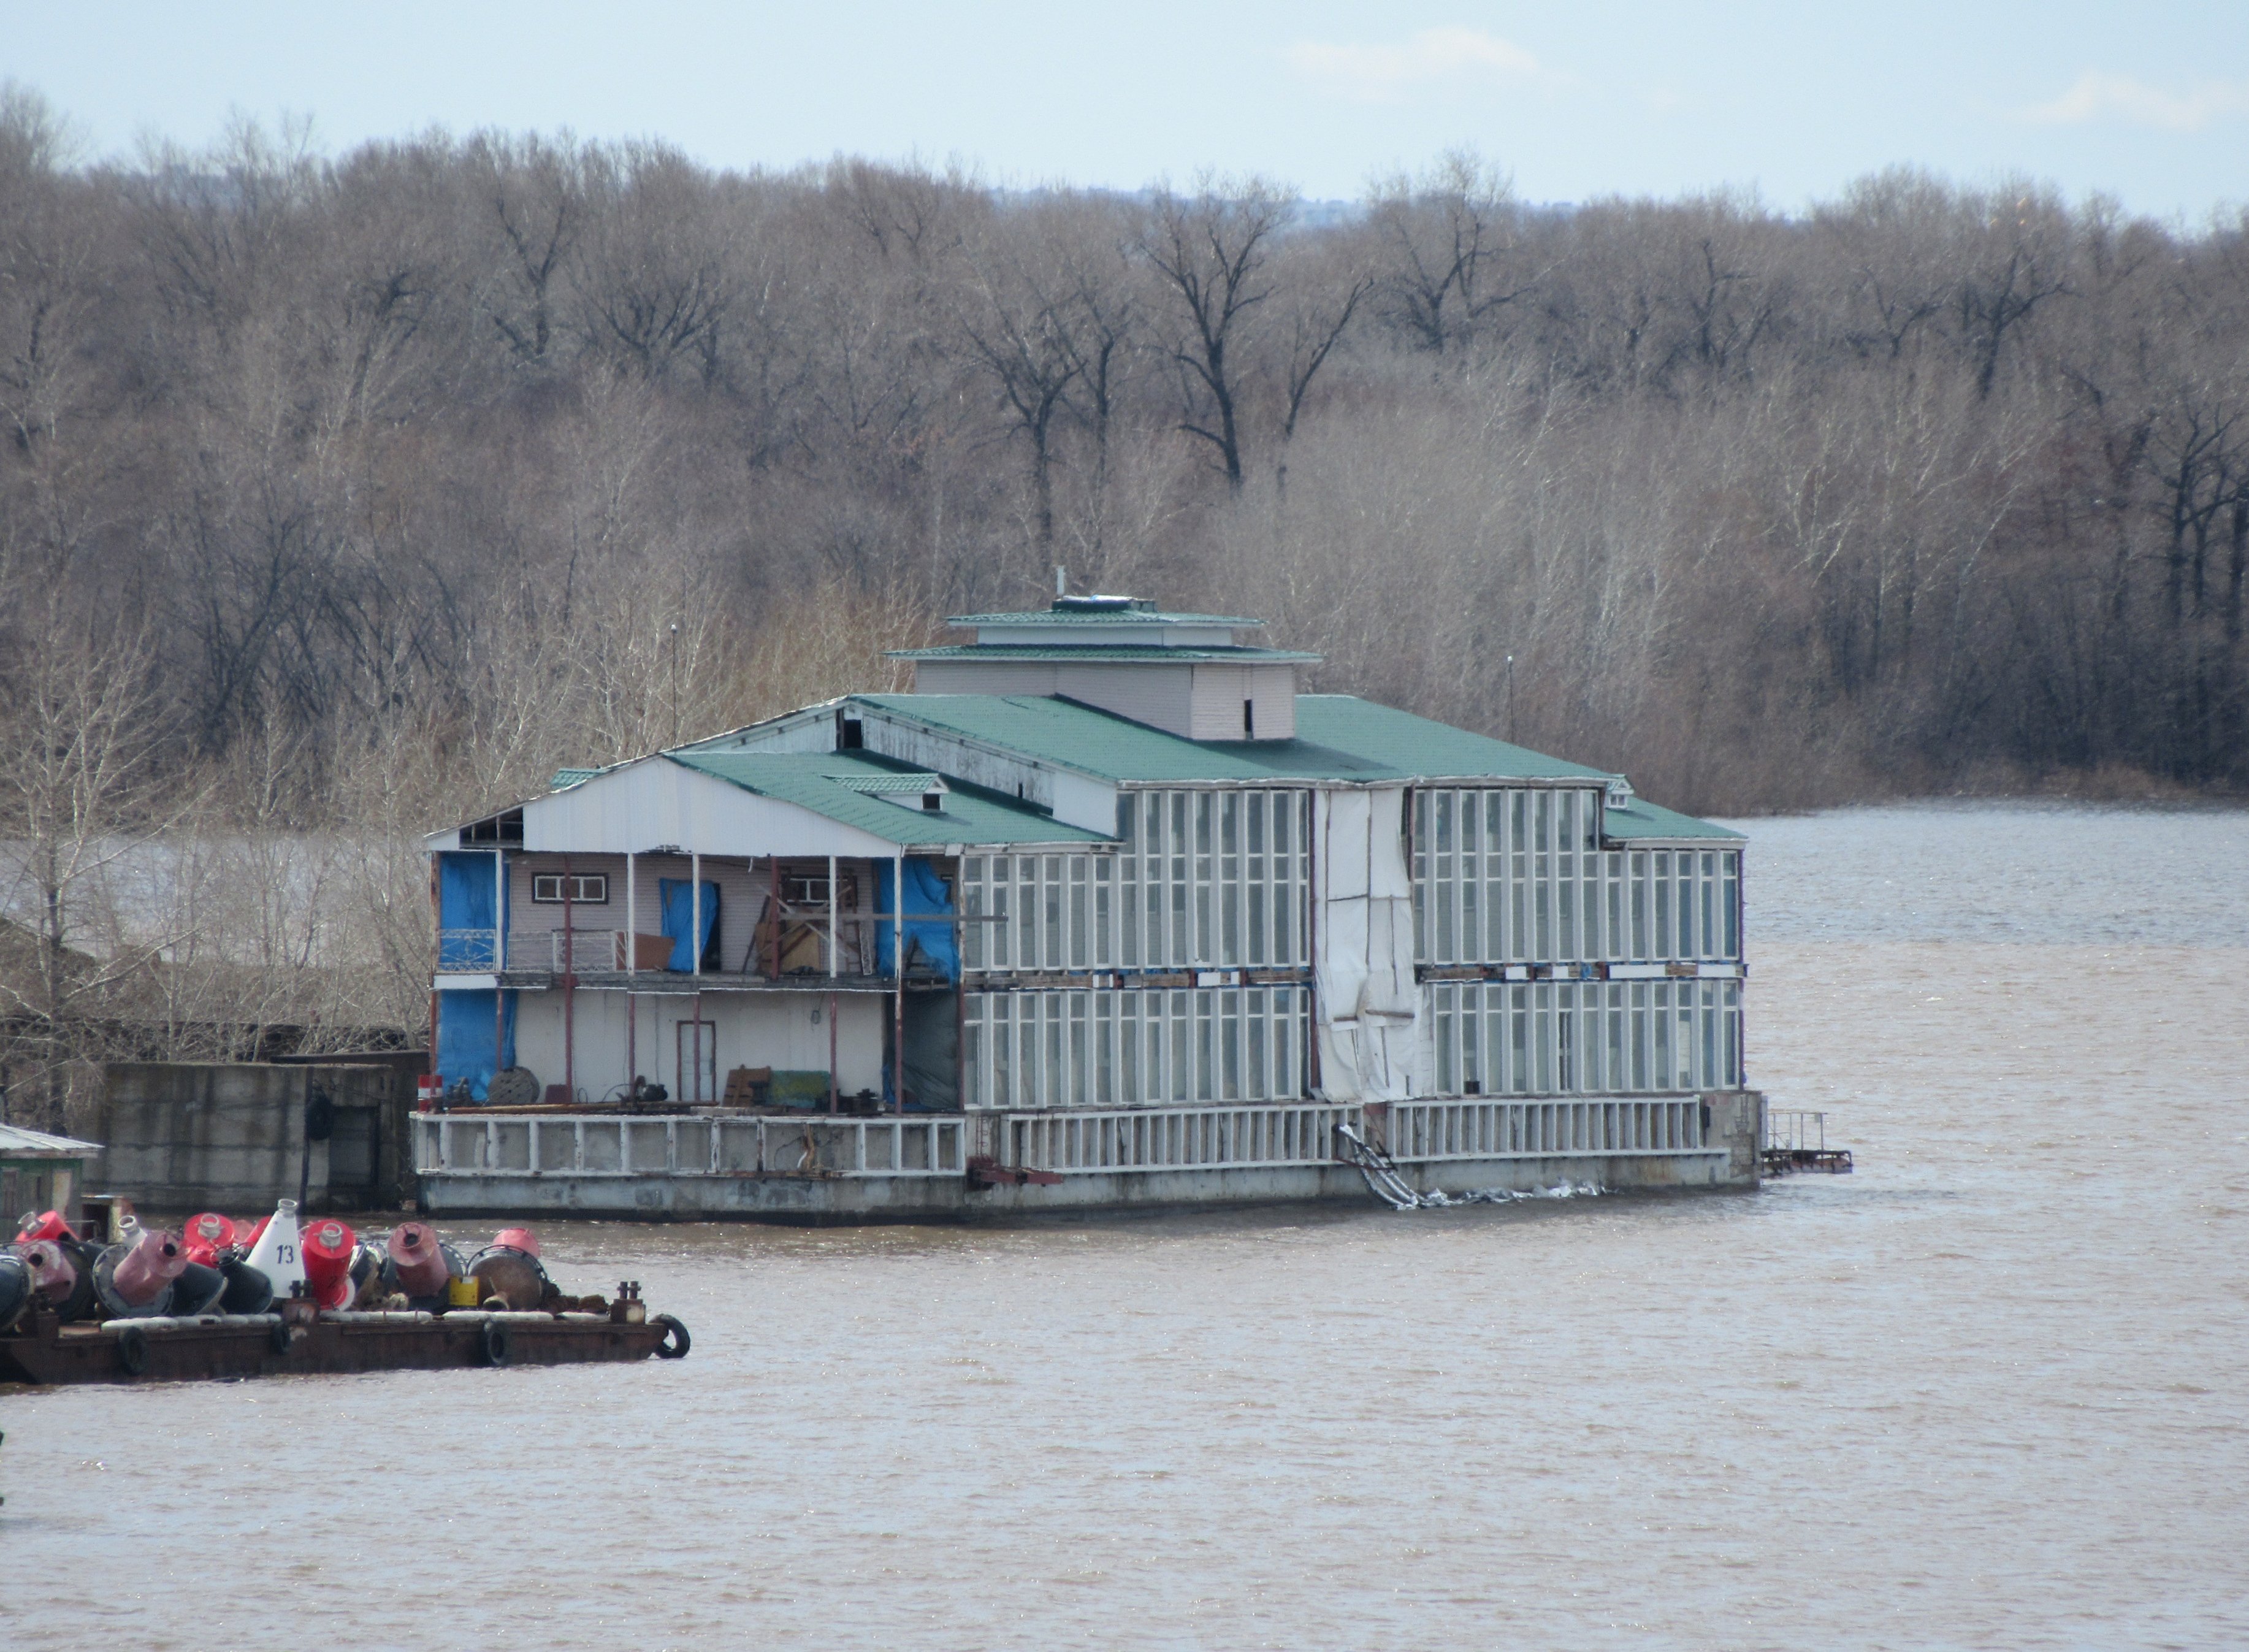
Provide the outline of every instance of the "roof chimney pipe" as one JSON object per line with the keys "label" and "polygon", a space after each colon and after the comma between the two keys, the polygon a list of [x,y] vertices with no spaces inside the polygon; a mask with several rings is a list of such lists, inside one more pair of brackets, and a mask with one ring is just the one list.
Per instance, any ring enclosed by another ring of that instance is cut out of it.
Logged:
{"label": "roof chimney pipe", "polygon": [[1056,565],[1055,568],[1056,586],[1055,595],[1059,599],[1068,595],[1066,569],[1063,565]]}

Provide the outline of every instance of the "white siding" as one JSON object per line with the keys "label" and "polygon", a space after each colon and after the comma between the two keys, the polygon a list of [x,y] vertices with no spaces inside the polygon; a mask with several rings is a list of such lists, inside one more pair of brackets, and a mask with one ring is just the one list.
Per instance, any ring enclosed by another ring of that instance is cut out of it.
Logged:
{"label": "white siding", "polygon": [[1124,623],[1104,625],[1080,621],[1048,625],[1023,624],[978,627],[979,645],[1098,647],[1115,646],[1206,649],[1232,646],[1235,638],[1232,626],[1200,626],[1173,623]]}
{"label": "white siding", "polygon": [[1296,737],[1296,668],[1293,664],[1259,664],[1249,668],[1250,697],[1254,699],[1256,736],[1260,739],[1292,739]]}
{"label": "white siding", "polygon": [[[681,1094],[677,1068],[678,1026],[695,1014],[696,996],[689,992],[636,995],[636,1034],[628,1037],[624,993],[581,988],[572,1011],[575,1084],[588,1101],[598,1103],[628,1081],[628,1049],[640,1074]],[[829,1063],[825,995],[799,993],[753,994],[706,992],[701,995],[701,1018],[713,1026],[718,1083],[737,1065],[824,1071]],[[846,1093],[880,1087],[884,1029],[891,1002],[883,994],[839,995],[836,1032],[838,1085]],[[545,1085],[565,1082],[563,993],[520,992],[517,1017],[517,1060]]]}
{"label": "white siding", "polygon": [[790,803],[760,796],[659,757],[652,757],[595,778],[574,788],[525,804],[525,849],[532,852],[637,853],[667,843],[710,855],[889,856],[893,843]]}
{"label": "white siding", "polygon": [[1253,732],[1245,726],[1244,702],[1254,706],[1254,737],[1260,740],[1287,739],[1295,736],[1295,671],[1292,664],[1248,665],[1197,664],[1194,670],[1188,736],[1200,740],[1240,740]]}
{"label": "white siding", "polygon": [[939,730],[890,721],[870,706],[862,726],[865,750],[909,763],[1050,809],[1054,807],[1056,773],[1031,759],[991,750]]}
{"label": "white siding", "polygon": [[1196,668],[1191,665],[1088,662],[1058,667],[1056,693],[1174,734],[1188,735],[1192,720],[1193,679]]}
{"label": "white siding", "polygon": [[916,662],[916,693],[935,694],[1052,695],[1056,692],[1056,666],[1051,662],[1031,660],[995,660],[955,659]]}

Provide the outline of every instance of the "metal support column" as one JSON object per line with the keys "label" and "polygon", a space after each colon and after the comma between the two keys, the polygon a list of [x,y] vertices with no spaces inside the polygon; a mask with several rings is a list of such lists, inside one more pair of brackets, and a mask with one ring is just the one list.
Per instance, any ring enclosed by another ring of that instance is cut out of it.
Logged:
{"label": "metal support column", "polygon": [[832,984],[839,973],[840,953],[838,946],[839,858],[831,855],[829,858],[829,972],[832,988],[827,996],[826,1014],[828,1021],[829,1051],[829,1112],[834,1116],[839,1110],[839,1078],[837,1070],[839,1038],[836,1020],[838,1000]]}
{"label": "metal support column", "polygon": [[894,857],[893,903],[893,942],[895,984],[895,1002],[892,1047],[894,1112],[903,1114],[904,1097],[904,990],[906,955],[906,939],[904,933],[904,895],[903,875],[904,856],[902,850]]}

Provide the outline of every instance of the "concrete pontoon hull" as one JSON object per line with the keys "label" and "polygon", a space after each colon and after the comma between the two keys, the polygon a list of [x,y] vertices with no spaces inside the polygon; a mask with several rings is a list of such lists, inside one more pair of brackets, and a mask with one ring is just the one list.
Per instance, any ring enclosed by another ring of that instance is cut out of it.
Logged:
{"label": "concrete pontoon hull", "polygon": [[1705,1189],[1757,1186],[1764,1098],[1752,1091],[1588,1100],[1454,1098],[1382,1105],[1317,1103],[1159,1110],[863,1118],[498,1116],[467,1112],[417,1119],[422,1207],[435,1216],[630,1217],[657,1221],[749,1220],[803,1224],[974,1221],[1060,1212],[1128,1211],[1327,1201],[1363,1204],[1376,1195],[1339,1151],[1346,1130],[1385,1146],[1414,1192],[1448,1194]]}

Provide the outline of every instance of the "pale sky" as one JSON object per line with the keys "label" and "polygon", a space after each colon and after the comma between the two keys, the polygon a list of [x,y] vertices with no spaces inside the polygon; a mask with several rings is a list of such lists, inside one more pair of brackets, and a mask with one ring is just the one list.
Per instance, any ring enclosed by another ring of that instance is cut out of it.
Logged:
{"label": "pale sky", "polygon": [[89,156],[127,155],[145,133],[203,145],[237,109],[272,124],[283,112],[310,115],[325,151],[437,126],[664,138],[714,166],[782,168],[843,152],[969,165],[992,183],[1137,186],[1204,169],[1265,173],[1317,199],[1357,196],[1372,173],[1425,165],[1445,147],[1468,143],[1512,172],[1523,198],[1551,202],[1743,186],[1791,210],[1883,165],[1914,162],[1973,183],[2019,173],[2197,224],[2222,203],[2249,203],[2249,0],[1897,0],[1845,6],[1826,0],[1342,5],[1315,0],[1147,0],[1102,8],[1056,3],[578,3],[574,0],[411,0],[362,8],[216,0],[155,4],[0,3],[0,74],[37,88],[77,123]]}

